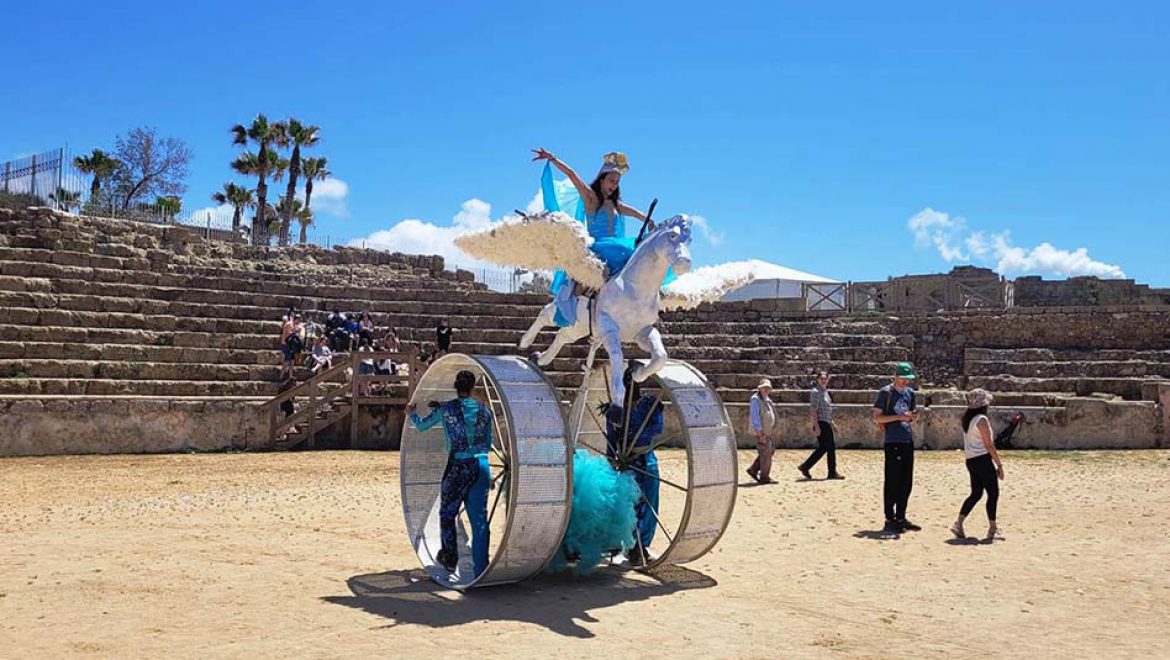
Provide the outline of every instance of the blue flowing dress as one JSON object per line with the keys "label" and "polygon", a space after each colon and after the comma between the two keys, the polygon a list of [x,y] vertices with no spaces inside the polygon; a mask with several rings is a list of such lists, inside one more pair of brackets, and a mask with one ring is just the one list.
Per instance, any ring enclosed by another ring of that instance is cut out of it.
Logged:
{"label": "blue flowing dress", "polygon": [[[625,217],[618,212],[611,216],[602,207],[589,216],[585,211],[584,200],[572,193],[558,195],[557,187],[554,183],[550,164],[546,164],[542,177],[542,195],[546,212],[560,211],[568,213],[567,208],[574,208],[573,217],[585,223],[588,233],[595,240],[589,249],[607,266],[607,278],[614,276],[620,272],[635,250],[635,239],[626,237]],[[549,289],[556,303],[555,323],[561,328],[575,325],[577,314],[577,297],[574,293],[574,283],[563,270],[557,270]],[[668,273],[667,281],[674,278]]]}

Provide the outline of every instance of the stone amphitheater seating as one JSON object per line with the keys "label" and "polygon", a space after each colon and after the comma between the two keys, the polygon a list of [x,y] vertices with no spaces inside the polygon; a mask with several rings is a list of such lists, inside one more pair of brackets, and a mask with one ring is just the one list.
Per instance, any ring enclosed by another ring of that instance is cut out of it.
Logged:
{"label": "stone amphitheater seating", "polygon": [[[543,294],[499,294],[472,283],[468,274],[444,272],[441,259],[350,249],[293,248],[273,249],[205,241],[187,228],[74,217],[41,209],[17,212],[0,209],[0,407],[23,411],[16,424],[43,411],[67,412],[62,400],[93,400],[89,412],[107,414],[116,433],[141,433],[127,421],[124,401],[154,401],[142,408],[186,415],[222,411],[232,431],[215,430],[219,418],[190,421],[176,433],[200,437],[191,446],[208,449],[243,445],[236,436],[256,434],[248,412],[278,392],[280,318],[291,305],[303,310],[372,311],[378,324],[392,323],[409,346],[429,343],[441,318],[456,328],[454,349],[466,353],[515,354],[517,341],[548,297]],[[875,390],[888,382],[895,363],[913,359],[913,337],[901,336],[888,318],[832,316],[763,319],[738,303],[664,315],[661,327],[672,357],[689,361],[706,374],[721,392],[737,424],[743,424],[748,399],[760,378],[770,378],[793,426],[794,445],[804,444],[805,409],[812,373],[823,368],[833,373],[834,399],[851,413],[850,431],[873,440],[867,413]],[[1083,394],[1082,382],[1123,384],[1088,388],[1139,398],[1143,378],[1170,375],[1167,352],[1099,351],[1093,363],[1078,355],[1030,350],[967,349],[963,379],[1004,393],[999,403],[1055,411],[1066,405],[1051,393]],[[546,372],[567,401],[574,394],[586,345],[569,346]],[[106,450],[103,446],[39,445],[38,432],[28,431],[15,448],[0,446],[0,454]],[[962,404],[953,382],[930,382],[926,385],[937,390],[937,402]],[[189,445],[171,443],[129,446],[130,450],[169,450]],[[547,346],[553,334],[547,329],[537,341],[537,349]],[[173,426],[180,417],[158,417]]]}
{"label": "stone amphitheater seating", "polygon": [[1111,394],[1130,400],[1143,400],[1143,385],[1150,382],[1166,381],[1170,376],[1170,350],[1100,349],[1064,350],[1032,348],[1001,349],[989,348],[969,348],[964,351],[964,373],[967,385],[996,391],[1039,392],[1086,396],[1097,394]]}

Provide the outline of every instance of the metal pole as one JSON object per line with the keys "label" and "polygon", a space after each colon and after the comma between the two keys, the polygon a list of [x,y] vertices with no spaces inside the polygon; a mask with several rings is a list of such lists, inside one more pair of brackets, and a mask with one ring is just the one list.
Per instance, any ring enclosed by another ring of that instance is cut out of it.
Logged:
{"label": "metal pole", "polygon": [[[58,149],[57,173],[56,192],[57,190],[56,196],[60,197],[63,184],[63,170],[65,154],[64,147]],[[58,210],[59,209],[62,201],[58,198],[57,203]]]}
{"label": "metal pole", "polygon": [[34,198],[37,195],[36,188],[37,162],[36,155],[37,154],[33,154],[31,158],[31,194]]}

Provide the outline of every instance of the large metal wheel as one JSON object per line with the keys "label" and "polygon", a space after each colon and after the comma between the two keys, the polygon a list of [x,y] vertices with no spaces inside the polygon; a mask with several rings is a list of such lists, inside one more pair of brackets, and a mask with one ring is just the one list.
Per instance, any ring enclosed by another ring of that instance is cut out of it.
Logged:
{"label": "large metal wheel", "polygon": [[572,489],[571,449],[557,390],[533,364],[519,357],[450,354],[439,359],[421,376],[413,398],[425,416],[427,401],[454,398],[453,382],[456,374],[465,369],[477,374],[478,391],[494,411],[495,423],[491,463],[493,489],[488,496],[490,536],[489,563],[484,573],[475,577],[463,512],[458,517],[459,567],[451,574],[436,561],[440,546],[439,520],[440,484],[448,460],[442,424],[420,433],[406,420],[400,454],[401,493],[408,534],[420,562],[436,583],[460,589],[518,582],[540,571],[558,548],[568,522]]}
{"label": "large metal wheel", "polygon": [[686,466],[685,479],[662,474],[656,477],[630,463],[647,449],[627,445],[608,453],[603,417],[598,411],[599,404],[610,401],[608,363],[602,363],[587,375],[575,399],[569,415],[570,435],[577,445],[609,458],[616,470],[633,470],[638,476],[659,481],[661,497],[659,511],[653,515],[658,530],[651,547],[643,549],[657,556],[646,560],[646,552],[631,561],[634,568],[643,569],[666,563],[681,564],[696,560],[711,550],[722,536],[732,516],[737,492],[737,456],[735,435],[720,397],[702,374],[685,361],[669,360],[666,366],[653,378],[642,384],[643,395],[658,396],[664,405],[665,432],[648,447],[681,446],[685,448]]}

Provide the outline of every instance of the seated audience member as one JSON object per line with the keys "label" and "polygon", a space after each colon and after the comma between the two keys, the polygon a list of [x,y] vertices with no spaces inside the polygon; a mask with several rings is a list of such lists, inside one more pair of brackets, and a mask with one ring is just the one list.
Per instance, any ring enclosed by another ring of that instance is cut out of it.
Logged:
{"label": "seated audience member", "polygon": [[322,336],[317,338],[312,353],[312,359],[314,364],[311,371],[315,374],[332,367],[332,352],[329,347],[326,338]]}

